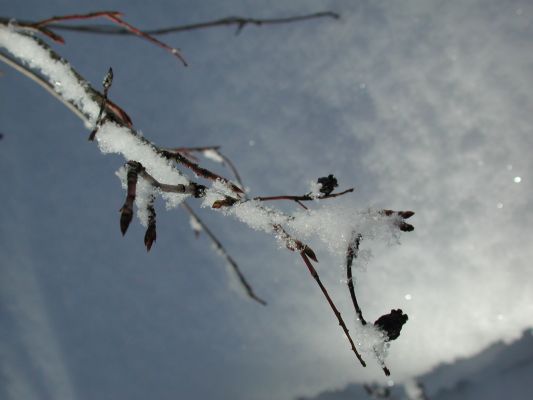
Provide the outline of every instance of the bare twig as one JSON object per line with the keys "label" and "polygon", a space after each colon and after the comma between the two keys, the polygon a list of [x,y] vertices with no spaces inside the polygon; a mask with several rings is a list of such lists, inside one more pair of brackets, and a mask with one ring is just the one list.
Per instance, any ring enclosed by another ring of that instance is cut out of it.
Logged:
{"label": "bare twig", "polygon": [[173,152],[165,150],[160,152],[167,157],[170,158],[192,170],[197,175],[209,180],[215,181],[220,180],[230,186],[230,187],[236,194],[240,195],[244,194],[243,190],[231,182],[226,178],[219,175],[211,171],[199,166],[198,164],[191,161],[178,152],[177,151]]}
{"label": "bare twig", "polygon": [[[179,50],[168,45],[151,36],[150,34],[142,31],[125,21],[121,18],[122,13],[114,11],[101,11],[85,14],[75,14],[63,16],[57,16],[34,23],[26,24],[29,26],[40,30],[49,36],[51,32],[50,29],[46,32],[42,30],[46,25],[49,29],[52,23],[72,20],[83,20],[103,17],[108,19],[118,25],[122,26],[124,30],[133,35],[141,37],[166,50],[176,57],[182,62],[185,67],[187,63],[181,54]],[[60,37],[55,40],[61,39]],[[57,37],[58,35],[53,34]]]}
{"label": "bare twig", "polygon": [[202,228],[214,244],[216,248],[220,253],[224,257],[235,273],[240,283],[246,292],[248,296],[260,304],[265,305],[267,304],[266,301],[258,297],[255,293],[252,287],[247,280],[243,274],[235,260],[229,254],[218,239],[214,234],[202,220],[186,202],[181,203],[182,207],[186,209],[191,216]]}
{"label": "bare twig", "polygon": [[[320,12],[305,15],[288,17],[259,19],[255,18],[239,17],[237,16],[190,24],[180,25],[154,29],[143,30],[144,33],[150,35],[161,35],[208,28],[226,26],[237,26],[239,32],[247,25],[263,26],[290,23],[321,18],[328,18],[339,19],[340,15],[330,11]],[[109,25],[67,25],[57,24],[49,20],[47,26],[52,29],[67,31],[74,31],[84,33],[89,33],[111,35],[131,35],[133,33],[127,29]],[[0,22],[9,22],[8,18],[0,18]],[[32,23],[25,21],[19,21],[29,25]]]}
{"label": "bare twig", "polygon": [[302,251],[300,254],[310,273],[316,281],[328,303],[333,311],[351,346],[351,350],[352,350],[363,367],[367,367],[365,362],[357,350],[344,321],[340,313],[333,302],[328,292],[322,283],[316,270],[311,263],[306,253]]}
{"label": "bare twig", "polygon": [[139,175],[146,180],[149,184],[163,192],[185,194],[189,194],[197,198],[201,198],[205,196],[205,191],[206,187],[195,182],[191,182],[187,185],[180,184],[174,185],[165,184],[158,181],[152,176],[142,167],[139,171]]}

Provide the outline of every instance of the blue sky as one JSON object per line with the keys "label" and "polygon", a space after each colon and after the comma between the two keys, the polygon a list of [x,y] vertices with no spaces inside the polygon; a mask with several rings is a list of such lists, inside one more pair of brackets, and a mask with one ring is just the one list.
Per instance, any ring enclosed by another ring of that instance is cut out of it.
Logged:
{"label": "blue sky", "polygon": [[[257,2],[232,0],[225,2],[121,2],[23,1],[2,4],[3,16],[38,20],[54,15],[113,9],[124,12],[128,21],[144,29],[235,15],[270,17],[330,10],[341,13],[341,21],[321,20],[271,28],[246,27],[238,37],[230,27],[163,37],[182,50],[191,67],[184,68],[165,52],[140,40],[65,33],[66,45],[55,48],[96,86],[111,65],[116,73],[110,97],[130,114],[136,127],[157,144],[169,146],[223,145],[223,152],[235,162],[253,195],[306,193],[310,181],[333,172],[343,188],[356,186],[356,192],[338,202],[364,209],[369,206],[414,210],[416,231],[401,238],[402,246],[367,242],[373,256],[357,273],[362,306],[371,319],[400,306],[411,316],[402,336],[390,349],[390,363],[395,381],[428,371],[440,363],[475,354],[495,341],[516,339],[531,323],[533,300],[531,282],[531,227],[532,69],[531,43],[533,8],[527,1],[471,1],[458,3],[435,1],[283,1]],[[354,361],[331,314],[301,261],[265,235],[208,210],[199,210],[269,304],[265,309],[246,299],[205,237],[195,240],[183,210],[167,211],[158,203],[158,241],[148,255],[142,246],[143,229],[135,222],[123,239],[117,222],[124,195],[114,172],[124,163],[118,156],[105,156],[85,140],[88,133],[73,114],[37,86],[6,66],[0,66],[0,169],[4,178],[1,212],[0,360],[3,398],[106,399],[177,398],[288,399],[357,381],[382,378],[376,366],[362,370]],[[321,273],[348,320],[353,321],[340,261],[317,242],[311,242],[319,254]]]}

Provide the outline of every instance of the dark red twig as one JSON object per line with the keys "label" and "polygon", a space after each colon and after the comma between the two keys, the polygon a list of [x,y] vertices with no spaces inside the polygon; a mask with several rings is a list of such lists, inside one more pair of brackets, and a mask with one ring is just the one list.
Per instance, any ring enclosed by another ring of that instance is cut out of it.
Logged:
{"label": "dark red twig", "polygon": [[254,291],[252,287],[247,280],[234,259],[229,254],[215,235],[186,202],[181,203],[181,204],[202,228],[202,229],[212,241],[216,248],[226,260],[230,266],[231,266],[239,281],[249,297],[260,304],[265,305],[267,304],[266,301],[257,296]]}
{"label": "dark red twig", "polygon": [[[63,16],[57,16],[40,21],[30,25],[35,28],[40,30],[44,33],[49,35],[51,32],[48,28],[47,33],[43,32],[44,27],[53,23],[74,20],[84,20],[103,17],[108,19],[118,25],[131,34],[141,37],[166,50],[176,57],[182,62],[184,66],[188,65],[186,61],[178,49],[172,47],[160,41],[149,34],[140,30],[122,19],[122,13],[114,11],[101,11],[85,14],[75,14]],[[63,40],[59,37],[54,40]],[[57,25],[53,26],[57,29]]]}
{"label": "dark red twig", "polygon": [[[340,15],[333,12],[327,11],[325,12],[319,12],[305,15],[279,18],[272,18],[262,19],[242,17],[230,17],[197,23],[173,26],[155,29],[143,30],[144,33],[150,35],[160,35],[202,29],[215,27],[236,25],[239,33],[247,25],[261,26],[290,23],[321,18],[328,18],[339,19]],[[123,28],[112,26],[90,25],[63,25],[52,23],[55,21],[50,21],[48,26],[52,29],[74,31],[85,33],[124,35],[133,34],[128,30]]]}
{"label": "dark red twig", "polygon": [[357,350],[344,321],[340,313],[330,297],[328,292],[322,283],[316,270],[313,266],[306,253],[302,252],[300,254],[310,273],[316,281],[328,303],[333,311],[351,346],[351,350],[352,350],[363,367],[367,367],[365,362]]}
{"label": "dark red twig", "polygon": [[197,175],[209,180],[215,181],[220,180],[230,186],[233,191],[238,194],[244,194],[243,190],[231,182],[226,178],[219,175],[211,171],[199,166],[198,164],[191,161],[178,152],[171,152],[166,150],[162,150],[162,154],[169,158],[171,158],[190,169]]}

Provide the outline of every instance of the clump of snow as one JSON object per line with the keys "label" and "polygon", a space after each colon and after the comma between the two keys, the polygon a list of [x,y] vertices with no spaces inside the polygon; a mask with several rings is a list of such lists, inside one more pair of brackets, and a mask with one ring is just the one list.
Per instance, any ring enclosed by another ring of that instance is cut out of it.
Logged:
{"label": "clump of snow", "polygon": [[212,186],[206,190],[204,198],[201,206],[210,208],[216,202],[224,199],[227,197],[235,197],[235,193],[233,191],[230,186],[223,181],[219,179],[213,182]]}
{"label": "clump of snow", "polygon": [[196,233],[194,234],[199,234],[203,229],[201,224],[198,222],[197,218],[192,215],[191,215],[189,219],[189,223],[191,227],[191,229]]}
{"label": "clump of snow", "polygon": [[309,185],[310,196],[313,198],[321,197],[323,195],[320,191],[322,187],[322,184],[316,181],[311,181],[310,180]]}
{"label": "clump of snow", "polygon": [[391,243],[398,242],[400,232],[395,224],[398,217],[382,215],[378,209],[358,210],[352,207],[341,205],[327,204],[317,209],[297,211],[287,225],[300,239],[308,239],[312,237],[318,237],[334,255],[344,256],[353,232],[361,234],[364,239],[379,239]]}
{"label": "clump of snow", "polygon": [[224,163],[224,160],[216,150],[210,149],[206,149],[208,150],[204,150],[202,153],[205,157],[215,162],[222,163]]}
{"label": "clump of snow", "polygon": [[65,60],[54,58],[49,50],[42,45],[38,40],[29,33],[18,28],[14,25],[5,26],[0,24],[0,47],[4,48],[14,56],[33,69],[39,70],[49,81],[53,86],[56,92],[62,96],[63,98],[76,104],[89,120],[89,124],[95,124],[99,111],[99,106],[89,95],[87,89],[89,84],[80,77],[75,75],[71,67]]}
{"label": "clump of snow", "polygon": [[[170,161],[158,154],[153,146],[136,136],[127,128],[110,121],[108,121],[101,126],[96,135],[96,139],[98,146],[102,153],[115,153],[123,155],[126,160],[134,160],[141,163],[149,174],[161,183],[172,185],[181,184],[185,185],[189,183],[188,179],[184,176],[174,167]],[[177,207],[188,195],[187,194],[169,193],[162,192],[161,195],[166,201],[166,205],[168,209]]]}

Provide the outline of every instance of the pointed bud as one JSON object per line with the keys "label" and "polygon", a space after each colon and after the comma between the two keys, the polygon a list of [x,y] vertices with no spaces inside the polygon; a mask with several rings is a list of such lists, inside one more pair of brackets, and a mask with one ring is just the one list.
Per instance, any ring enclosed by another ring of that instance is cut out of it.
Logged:
{"label": "pointed bud", "polygon": [[316,255],[312,249],[306,245],[305,246],[303,250],[303,254],[304,253],[311,259],[315,262],[318,263],[318,259],[317,259]]}
{"label": "pointed bud", "polygon": [[402,221],[397,224],[400,230],[404,232],[410,232],[414,230],[414,226],[405,222]]}
{"label": "pointed bud", "polygon": [[407,219],[411,217],[415,214],[413,211],[399,211],[398,213],[402,218]]}
{"label": "pointed bud", "polygon": [[125,205],[121,208],[120,212],[121,212],[120,224],[120,228],[123,236],[124,236],[132,220],[133,216],[133,210]]}
{"label": "pointed bud", "polygon": [[104,78],[103,83],[103,87],[106,92],[111,87],[113,79],[113,71],[111,67],[110,67],[107,73]]}
{"label": "pointed bud", "polygon": [[144,241],[147,251],[151,251],[150,250],[153,244],[156,240],[156,214],[154,206],[155,197],[152,193],[149,202],[147,206],[148,216],[148,226],[145,234]]}
{"label": "pointed bud", "polygon": [[156,226],[155,221],[153,224],[149,224],[145,234],[144,241],[144,242],[148,252],[151,248],[156,239],[157,234],[156,233]]}

